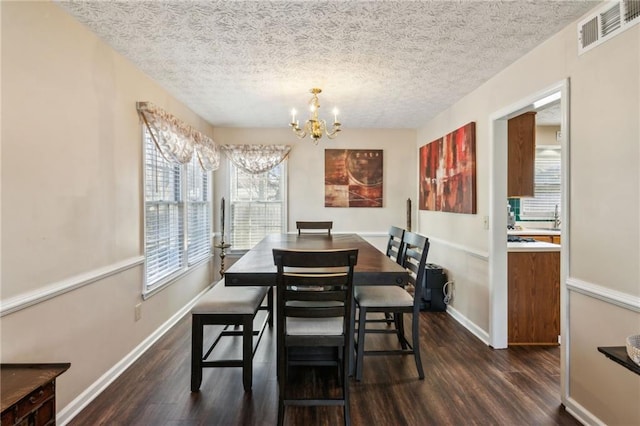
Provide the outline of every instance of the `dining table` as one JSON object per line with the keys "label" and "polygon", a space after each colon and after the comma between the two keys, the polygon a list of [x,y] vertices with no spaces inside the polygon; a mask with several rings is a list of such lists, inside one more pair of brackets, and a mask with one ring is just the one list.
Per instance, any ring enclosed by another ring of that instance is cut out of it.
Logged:
{"label": "dining table", "polygon": [[274,286],[276,281],[276,269],[273,257],[273,249],[306,250],[358,249],[358,257],[354,272],[353,285],[406,285],[409,277],[407,270],[388,257],[374,246],[354,232],[347,234],[306,234],[302,235],[294,234],[270,234],[265,237],[231,266],[225,273],[225,286]]}
{"label": "dining table", "polygon": [[[354,286],[361,285],[407,285],[409,276],[408,271],[357,234],[353,233],[346,234],[270,234],[265,237],[231,266],[225,273],[225,286],[275,286],[277,273],[273,257],[273,249],[306,250],[358,249],[357,263],[354,269],[353,282]],[[349,369],[352,376],[354,369],[354,341],[353,336],[349,336]],[[355,323],[355,301],[353,301],[352,315],[350,319],[352,331]]]}

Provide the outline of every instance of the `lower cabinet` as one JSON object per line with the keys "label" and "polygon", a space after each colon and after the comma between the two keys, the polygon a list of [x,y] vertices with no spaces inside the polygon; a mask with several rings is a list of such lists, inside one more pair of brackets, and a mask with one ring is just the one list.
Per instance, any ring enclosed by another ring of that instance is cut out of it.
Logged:
{"label": "lower cabinet", "polygon": [[513,345],[557,345],[560,331],[560,252],[508,252],[508,344]]}
{"label": "lower cabinet", "polygon": [[56,377],[68,369],[71,364],[2,364],[1,368],[2,376],[2,409],[0,420],[2,426],[9,426],[14,425],[27,426],[56,425],[55,381]]}

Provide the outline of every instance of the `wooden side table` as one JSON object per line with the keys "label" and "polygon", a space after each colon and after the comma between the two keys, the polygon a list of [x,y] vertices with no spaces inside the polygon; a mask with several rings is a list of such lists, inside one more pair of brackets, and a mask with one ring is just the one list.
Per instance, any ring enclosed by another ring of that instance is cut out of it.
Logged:
{"label": "wooden side table", "polygon": [[0,364],[0,386],[2,390],[1,401],[1,425],[31,425],[35,426],[46,425],[55,425],[56,421],[55,386],[55,379],[70,367],[70,363],[60,363],[56,364]]}
{"label": "wooden side table", "polygon": [[617,346],[615,347],[597,347],[598,351],[605,355],[606,357],[620,365],[637,374],[640,375],[640,366],[634,363],[632,359],[628,357],[625,346]]}

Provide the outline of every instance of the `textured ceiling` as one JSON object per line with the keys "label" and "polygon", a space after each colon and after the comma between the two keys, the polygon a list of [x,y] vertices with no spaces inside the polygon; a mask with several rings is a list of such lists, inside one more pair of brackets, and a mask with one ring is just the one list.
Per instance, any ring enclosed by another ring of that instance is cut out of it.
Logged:
{"label": "textured ceiling", "polygon": [[56,1],[60,6],[122,54],[177,98],[215,126],[244,127],[287,127],[292,107],[302,112],[300,118],[305,118],[310,87],[320,87],[321,116],[329,121],[333,107],[338,107],[343,128],[417,128],[599,3],[591,1],[415,1],[411,2],[301,1],[297,2],[237,1]]}

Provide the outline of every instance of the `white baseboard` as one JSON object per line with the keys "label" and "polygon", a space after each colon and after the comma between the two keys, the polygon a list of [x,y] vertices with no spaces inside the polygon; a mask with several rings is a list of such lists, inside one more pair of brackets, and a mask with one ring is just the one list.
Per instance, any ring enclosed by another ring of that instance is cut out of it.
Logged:
{"label": "white baseboard", "polygon": [[593,426],[605,426],[605,423],[604,423],[581,405],[571,398],[569,398],[565,401],[563,401],[566,411],[570,414],[577,420],[584,425]]}
{"label": "white baseboard", "polygon": [[64,426],[69,422],[103,391],[143,354],[184,316],[189,313],[199,297],[209,290],[211,286],[208,286],[194,298],[171,317],[128,354],[60,411],[57,414],[57,424]]}
{"label": "white baseboard", "polygon": [[489,347],[490,343],[489,334],[474,323],[451,306],[449,304],[447,307],[447,313]]}

